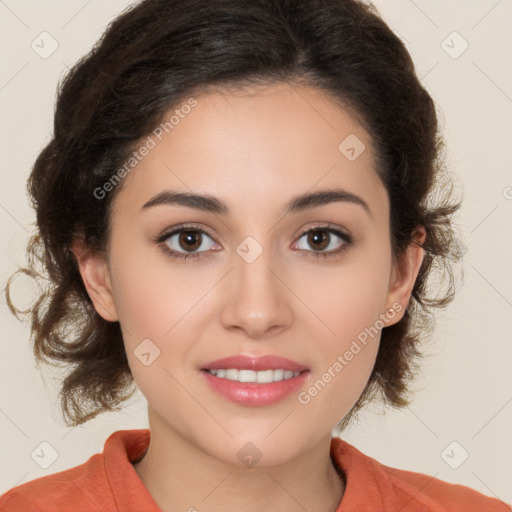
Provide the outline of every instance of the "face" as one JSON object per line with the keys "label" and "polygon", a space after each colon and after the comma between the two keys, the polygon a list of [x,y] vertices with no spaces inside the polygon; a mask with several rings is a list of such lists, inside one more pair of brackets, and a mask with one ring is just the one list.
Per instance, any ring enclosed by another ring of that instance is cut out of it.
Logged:
{"label": "face", "polygon": [[[237,451],[251,441],[263,455],[259,465],[285,462],[331,435],[331,429],[351,409],[365,387],[376,359],[382,327],[397,322],[403,315],[421,259],[412,253],[401,271],[393,264],[390,241],[388,195],[376,172],[370,137],[352,118],[319,91],[296,85],[280,85],[235,93],[210,93],[193,99],[169,129],[156,131],[143,141],[152,146],[126,179],[114,203],[108,259],[83,258],[80,270],[99,314],[108,320],[120,320],[129,364],[136,382],[157,421],[188,442],[219,459],[238,465]],[[211,361],[238,355],[257,357],[271,355],[289,359],[307,369],[298,376],[251,392],[250,386],[207,374],[204,369]],[[207,196],[225,209],[197,209],[198,202],[149,201],[166,191]],[[334,190],[346,193],[318,200],[292,202],[299,196]],[[229,397],[210,385],[213,380],[227,392]]]}

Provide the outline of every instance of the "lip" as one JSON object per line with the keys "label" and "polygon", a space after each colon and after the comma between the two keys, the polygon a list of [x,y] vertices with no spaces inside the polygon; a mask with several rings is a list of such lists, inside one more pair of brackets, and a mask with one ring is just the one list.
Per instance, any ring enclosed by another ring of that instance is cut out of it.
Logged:
{"label": "lip", "polygon": [[309,377],[310,371],[305,369],[297,376],[289,379],[268,383],[258,383],[254,382],[248,383],[244,383],[214,376],[204,369],[199,372],[205,379],[210,388],[221,396],[237,404],[247,406],[267,406],[273,404],[282,400],[300,389]]}
{"label": "lip", "polygon": [[257,371],[271,369],[282,369],[295,372],[297,371],[302,372],[305,370],[309,370],[309,368],[294,361],[280,356],[273,355],[269,355],[257,357],[244,355],[237,355],[212,361],[201,367],[202,370],[210,369],[228,369],[232,368],[239,369],[244,369]]}

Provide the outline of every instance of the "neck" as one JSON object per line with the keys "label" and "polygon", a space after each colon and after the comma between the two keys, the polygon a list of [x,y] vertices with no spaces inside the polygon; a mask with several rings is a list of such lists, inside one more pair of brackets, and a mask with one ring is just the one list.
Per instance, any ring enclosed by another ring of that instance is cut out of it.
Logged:
{"label": "neck", "polygon": [[338,473],[330,458],[330,435],[326,436],[309,450],[281,464],[259,467],[257,463],[250,467],[231,464],[211,455],[186,439],[150,412],[150,424],[151,438],[149,447],[143,458],[133,464],[135,470],[162,512],[206,510],[222,510],[226,512],[243,510],[247,512],[302,512],[307,509],[319,512],[336,512],[346,488],[343,475]]}

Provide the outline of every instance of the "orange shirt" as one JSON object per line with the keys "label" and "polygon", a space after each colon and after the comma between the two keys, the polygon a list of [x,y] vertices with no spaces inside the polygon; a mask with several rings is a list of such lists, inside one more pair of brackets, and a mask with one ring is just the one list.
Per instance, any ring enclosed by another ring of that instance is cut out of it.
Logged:
{"label": "orange shirt", "polygon": [[[103,452],[91,456],[88,461],[78,466],[33,480],[15,487],[0,497],[0,512],[161,512],[130,463],[143,455],[149,445],[150,433],[149,429],[118,430],[109,436],[105,443]],[[364,454],[340,438],[334,437],[331,442],[331,456],[336,465],[341,468],[347,479],[345,493],[336,512],[512,512],[512,507],[497,499],[488,497],[465,486],[448,483],[424,474],[391,468]]]}

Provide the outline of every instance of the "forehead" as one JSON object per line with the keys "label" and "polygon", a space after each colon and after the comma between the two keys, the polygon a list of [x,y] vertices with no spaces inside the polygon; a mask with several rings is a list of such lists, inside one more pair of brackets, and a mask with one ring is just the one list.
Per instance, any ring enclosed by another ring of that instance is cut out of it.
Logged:
{"label": "forehead", "polygon": [[163,119],[163,123],[144,139],[151,148],[126,177],[123,189],[116,201],[116,208],[135,213],[153,196],[165,190],[206,194],[220,198],[230,207],[230,213],[264,205],[266,210],[283,207],[289,198],[317,189],[340,188],[364,197],[366,202],[373,203],[373,209],[386,209],[386,192],[377,176],[370,136],[345,109],[338,106],[321,91],[298,85],[280,84],[271,86],[247,88],[237,91],[217,91],[194,96],[173,107]]}

